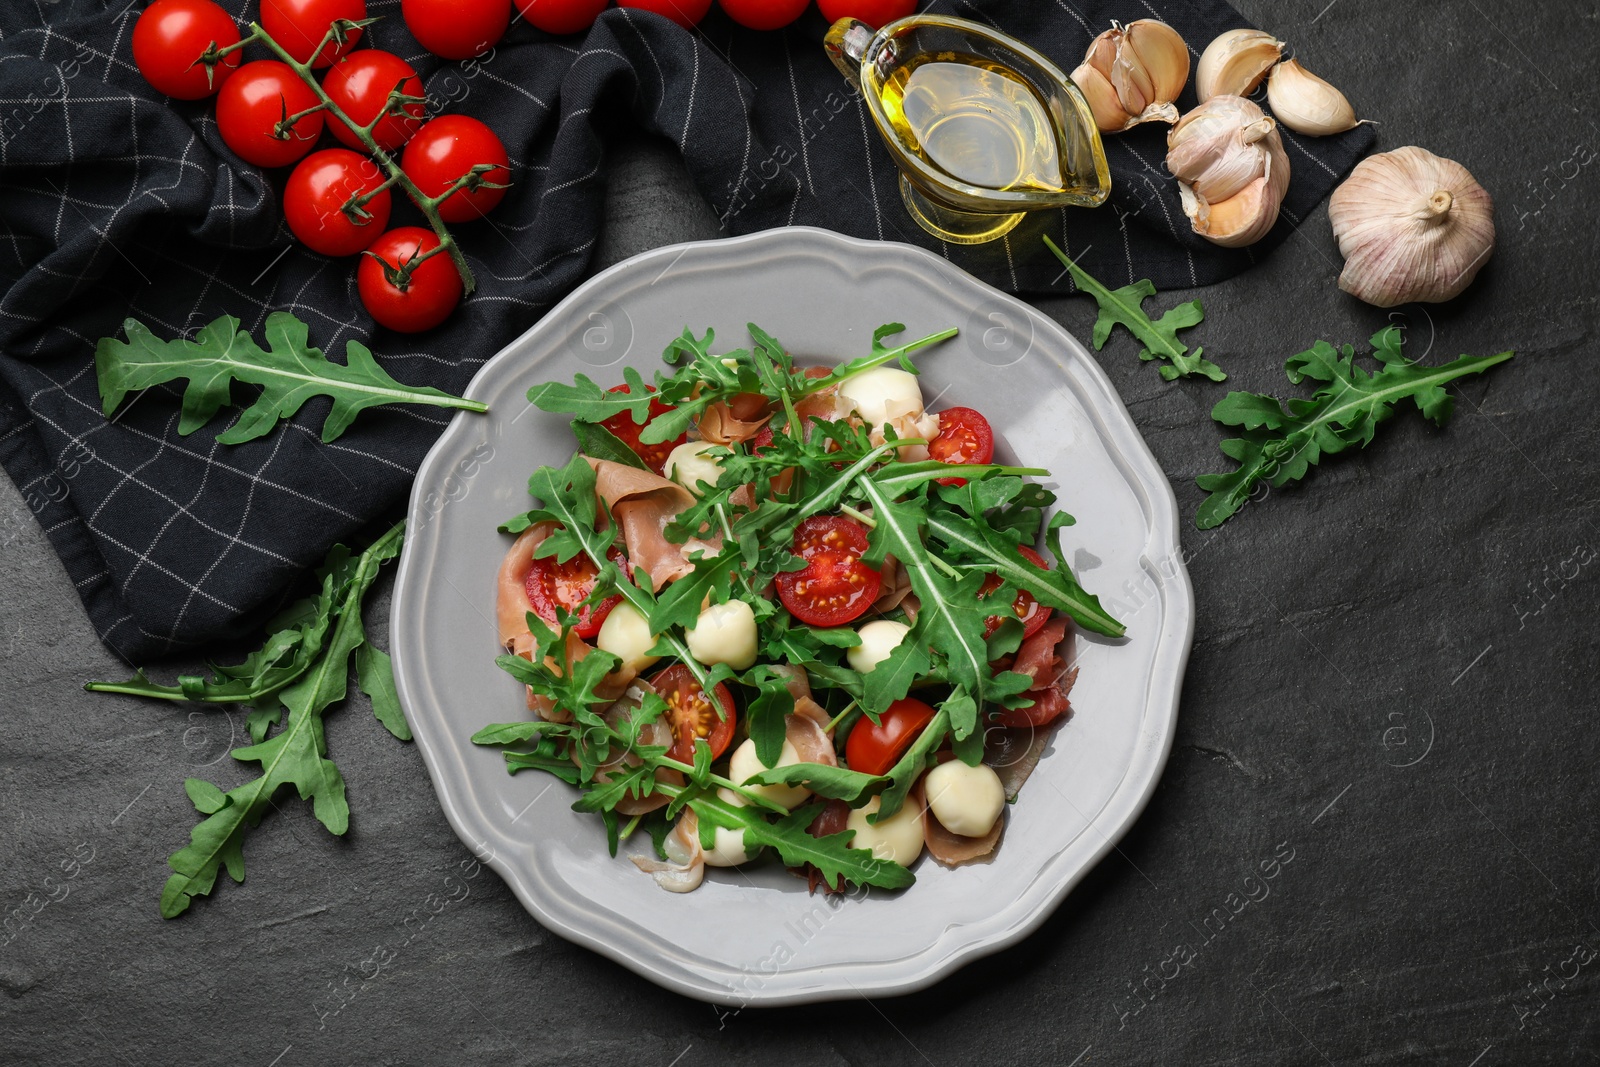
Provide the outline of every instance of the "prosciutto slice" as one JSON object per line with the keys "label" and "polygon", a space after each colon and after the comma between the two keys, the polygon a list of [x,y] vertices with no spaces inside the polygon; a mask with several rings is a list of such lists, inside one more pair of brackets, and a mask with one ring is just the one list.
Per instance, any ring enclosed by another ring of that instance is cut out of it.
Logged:
{"label": "prosciutto slice", "polygon": [[699,887],[704,877],[704,853],[699,840],[697,816],[692,808],[686,808],[672,831],[666,836],[663,847],[669,857],[667,861],[658,860],[654,855],[629,855],[630,859],[640,870],[650,874],[661,888],[673,893],[688,893]]}
{"label": "prosciutto slice", "polygon": [[526,656],[531,652],[532,642],[525,617],[533,608],[526,591],[526,582],[536,550],[556,528],[555,522],[541,522],[530,527],[517,537],[502,562],[497,577],[497,623],[500,641],[507,651]]}
{"label": "prosciutto slice", "polygon": [[[640,707],[645,695],[655,691],[646,681],[636,681],[602,713],[603,718],[614,726],[630,718]],[[626,796],[615,805],[616,812],[626,818],[644,814],[666,806],[671,799],[660,793],[653,793],[645,797]],[[664,721],[658,719],[646,726],[641,733],[640,742],[647,745],[672,746],[673,740],[670,728]],[[610,760],[597,769],[596,777],[597,781],[608,781],[611,772],[626,767],[636,767],[642,761],[630,751],[615,752]],[[671,785],[683,785],[682,773],[668,768],[656,771],[656,780]]]}
{"label": "prosciutto slice", "polygon": [[729,404],[720,401],[710,404],[702,414],[697,427],[702,439],[714,444],[728,446],[738,444],[755,437],[770,420],[771,412],[765,410],[764,398],[756,397],[761,403],[754,405],[741,405],[736,402],[744,398],[738,397],[731,409]]}
{"label": "prosciutto slice", "polygon": [[991,858],[1003,834],[1006,819],[1004,811],[987,834],[981,837],[969,837],[953,833],[942,825],[934,815],[931,807],[924,807],[923,814],[925,845],[930,855],[939,863],[949,869]]}
{"label": "prosciutto slice", "polygon": [[695,498],[687,489],[655,473],[615,462],[585,456],[586,460],[595,471],[597,496],[617,521],[626,553],[635,572],[642,568],[649,574],[654,590],[658,591],[671,581],[690,573],[694,567],[685,554],[696,550],[713,551],[720,542],[691,540],[681,545],[672,543],[665,536],[664,529],[679,513],[693,504]]}

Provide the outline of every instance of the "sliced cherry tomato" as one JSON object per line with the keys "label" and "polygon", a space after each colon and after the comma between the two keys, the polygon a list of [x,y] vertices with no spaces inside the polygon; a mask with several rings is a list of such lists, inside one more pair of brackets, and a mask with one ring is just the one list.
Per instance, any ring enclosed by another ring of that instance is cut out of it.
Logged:
{"label": "sliced cherry tomato", "polygon": [[[928,447],[930,458],[943,462],[974,465],[991,463],[994,452],[994,436],[990,425],[983,415],[973,409],[957,407],[938,412],[940,431]],[[938,479],[940,484],[960,486],[966,484],[966,478],[952,477]]]}
{"label": "sliced cherry tomato", "polygon": [[881,716],[879,725],[864,717],[857,721],[850,733],[846,745],[846,761],[852,770],[872,775],[884,775],[897,763],[935,715],[935,710],[921,700],[907,697],[892,703]]}
{"label": "sliced cherry tomato", "polygon": [[327,256],[349,256],[362,252],[387,226],[391,208],[391,193],[384,188],[358,209],[353,200],[382,187],[384,176],[370,158],[343,148],[329,148],[311,154],[297,165],[285,185],[283,205],[286,222],[294,236],[312,250]]}
{"label": "sliced cherry tomato", "polygon": [[426,197],[441,195],[459,179],[469,175],[477,165],[492,165],[495,169],[482,171],[437,206],[440,216],[446,223],[461,223],[476,220],[489,212],[504,198],[507,189],[491,187],[508,185],[510,181],[509,159],[501,141],[487,125],[476,119],[461,115],[445,115],[426,123],[406,145],[401,167]]}
{"label": "sliced cherry tomato", "polygon": [[705,16],[710,8],[712,0],[618,0],[618,6],[648,11],[661,15],[687,29],[693,29]]}
{"label": "sliced cherry tomato", "polygon": [[[651,400],[646,423],[642,425],[634,422],[631,413],[621,412],[604,420],[600,424],[623,442],[657,474],[662,474],[667,459],[673,449],[687,441],[687,433],[674,439],[654,444],[640,443],[639,436],[650,421],[674,408],[656,400]],[[611,387],[610,392],[630,393],[630,387],[625,384]],[[653,393],[654,387],[648,387]]]}
{"label": "sliced cherry tomato", "polygon": [[287,64],[274,60],[259,60],[244,65],[224,83],[216,104],[216,119],[223,140],[242,160],[266,168],[290,165],[307,154],[323,129],[324,119],[320,110],[304,115],[288,127],[282,121],[316,106],[319,100],[313,90],[303,82]]}
{"label": "sliced cherry tomato", "polygon": [[[367,125],[387,108],[390,93],[397,90],[405,96],[422,97],[423,87],[413,68],[397,55],[376,49],[364,49],[337,60],[324,77],[323,88],[333,102],[356,124]],[[377,144],[387,152],[400,147],[421,127],[425,104],[417,102],[402,105],[403,115],[387,114],[374,128],[372,135]],[[351,149],[365,148],[353,130],[341,120],[333,119],[328,125],[335,137]]]}
{"label": "sliced cherry tomato", "polygon": [[850,622],[864,613],[878,596],[881,585],[881,573],[860,560],[869,547],[868,535],[861,525],[844,516],[814,515],[802,520],[794,535],[792,551],[807,563],[803,570],[780,572],[776,579],[776,587],[781,601],[793,616],[810,626],[831,627]]}
{"label": "sliced cherry tomato", "polygon": [[551,34],[572,34],[587,30],[603,10],[608,6],[609,0],[515,0],[517,7],[524,19],[537,28]]}
{"label": "sliced cherry tomato", "polygon": [[157,91],[174,98],[188,100],[201,99],[216,93],[240,66],[241,52],[232,52],[209,69],[199,59],[213,44],[219,49],[236,43],[241,39],[237,26],[225,10],[211,0],[157,0],[140,14],[132,35],[133,56],[140,73]]}
{"label": "sliced cherry tomato", "polygon": [[675,663],[650,678],[649,683],[668,705],[669,724],[674,735],[674,745],[668,754],[670,758],[693,765],[696,738],[705,738],[709,743],[713,759],[719,758],[728,748],[735,730],[736,714],[732,697],[725,684],[719,683],[714,690],[722,715],[714,708],[691,670],[683,663]]}
{"label": "sliced cherry tomato", "polygon": [[[1016,615],[1022,621],[1024,639],[1039,631],[1051,617],[1052,610],[1039,604],[1035,597],[1026,590],[1020,589],[1012,605]],[[1043,570],[1049,570],[1048,564],[1042,556],[1030,547],[1019,546],[1019,553],[1031,563]],[[997,575],[990,575],[985,581],[980,591],[980,596],[986,595],[1004,583]],[[991,616],[986,619],[984,637],[989,637],[998,629],[1002,621],[1001,616]]]}
{"label": "sliced cherry tomato", "polygon": [[752,454],[758,455],[762,454],[764,449],[772,445],[774,438],[774,433],[769,423],[761,428],[759,432],[749,441],[748,446]]}
{"label": "sliced cherry tomato", "polygon": [[[262,0],[260,20],[263,29],[298,62],[307,62],[324,39],[332,23],[339,18],[356,23],[367,17],[365,0]],[[330,42],[323,47],[312,64],[315,69],[326,67],[353,49],[364,33],[358,28],[347,33],[344,43]]]}
{"label": "sliced cherry tomato", "polygon": [[720,6],[734,21],[748,28],[764,31],[778,29],[796,21],[809,5],[810,0],[719,0]]}
{"label": "sliced cherry tomato", "polygon": [[1024,695],[1035,701],[1029,707],[1012,709],[1001,708],[991,713],[990,718],[993,723],[1002,727],[1018,729],[1043,727],[1052,723],[1071,707],[1068,699],[1055,685],[1041,690],[1031,690]]}
{"label": "sliced cherry tomato", "polygon": [[856,18],[875,29],[880,28],[892,21],[908,16],[915,11],[917,0],[818,0],[818,5],[824,17],[831,23],[841,18]]}
{"label": "sliced cherry tomato", "polygon": [[[622,597],[618,595],[607,597],[593,607],[578,607],[592,592],[599,572],[588,556],[580,553],[564,563],[559,563],[553,558],[534,558],[524,582],[525,590],[535,613],[553,627],[557,624],[557,608],[577,613],[578,619],[573,631],[581,638],[591,639],[597,636],[603,622]],[[627,561],[620,551],[614,548],[607,555],[611,561],[626,571]]]}
{"label": "sliced cherry tomato", "polygon": [[444,320],[459,302],[463,292],[461,277],[447,254],[436,254],[416,266],[402,283],[398,272],[413,258],[438,246],[438,237],[430,230],[419,227],[399,227],[380,236],[366,251],[357,270],[358,289],[363,305],[379,324],[395,331],[410,333],[430,329]]}
{"label": "sliced cherry tomato", "polygon": [[462,60],[483,54],[499,42],[506,32],[510,19],[510,4],[505,0],[401,0],[402,17],[413,36],[429,51],[446,59]]}

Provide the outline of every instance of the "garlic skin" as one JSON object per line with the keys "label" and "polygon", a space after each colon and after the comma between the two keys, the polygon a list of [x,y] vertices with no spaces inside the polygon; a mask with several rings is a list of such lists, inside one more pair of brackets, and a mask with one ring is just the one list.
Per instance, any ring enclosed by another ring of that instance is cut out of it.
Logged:
{"label": "garlic skin", "polygon": [[1124,26],[1114,22],[1113,28],[1100,34],[1091,44],[1081,65],[1069,75],[1088,101],[1100,131],[1108,133],[1123,131],[1148,121],[1176,122],[1179,114],[1173,103],[1186,84],[1191,65],[1187,47],[1175,30],[1159,20],[1141,19]]}
{"label": "garlic skin", "polygon": [[1268,79],[1268,101],[1274,115],[1281,124],[1296,132],[1312,136],[1324,136],[1345,132],[1359,125],[1359,120],[1345,96],[1334,86],[1305,69],[1296,59],[1290,59],[1274,67]]}
{"label": "garlic skin", "polygon": [[1340,289],[1368,303],[1385,309],[1410,302],[1442,302],[1461,294],[1492,254],[1496,239],[1492,198],[1464,166],[1413,145],[1364,159],[1330,197],[1329,218],[1346,262],[1338,283]]}
{"label": "garlic skin", "polygon": [[1219,95],[1247,96],[1255,90],[1282,56],[1283,42],[1260,30],[1242,28],[1226,31],[1212,41],[1201,55],[1196,71],[1196,92],[1202,104]]}
{"label": "garlic skin", "polygon": [[1179,181],[1182,205],[1195,233],[1222,247],[1242,247],[1259,241],[1273,227],[1289,183],[1290,165],[1275,124],[1256,104],[1237,95],[1218,95],[1185,115],[1169,133],[1167,167]]}

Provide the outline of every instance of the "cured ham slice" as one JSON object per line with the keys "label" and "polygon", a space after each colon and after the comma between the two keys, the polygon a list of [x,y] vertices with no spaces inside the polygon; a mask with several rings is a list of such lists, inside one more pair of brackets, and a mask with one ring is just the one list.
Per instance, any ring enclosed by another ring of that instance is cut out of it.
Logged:
{"label": "cured ham slice", "polygon": [[661,888],[677,893],[688,893],[699,887],[704,877],[704,853],[699,840],[697,816],[692,808],[686,808],[672,831],[666,836],[663,847],[668,856],[668,861],[662,861],[653,856],[629,855],[630,859],[640,870],[650,874]]}
{"label": "cured ham slice", "polygon": [[497,622],[500,642],[507,650],[525,656],[531,651],[532,643],[525,617],[533,608],[526,591],[526,582],[537,547],[557,528],[554,522],[541,522],[530,527],[518,536],[504,557],[497,576]]}
{"label": "cured ham slice", "polygon": [[649,574],[654,590],[658,591],[671,581],[688,574],[694,569],[686,554],[695,551],[712,551],[720,545],[719,541],[690,541],[682,545],[673,543],[666,538],[664,529],[679,513],[693,504],[695,498],[687,489],[655,473],[615,462],[585,456],[596,475],[596,494],[617,521],[625,551],[635,572],[642,569]]}
{"label": "cured ham slice", "polygon": [[952,833],[940,823],[930,808],[924,807],[923,812],[925,846],[929,854],[939,863],[948,869],[979,861],[987,861],[992,855],[1002,837],[1006,819],[1003,813],[988,833],[980,837],[968,837]]}

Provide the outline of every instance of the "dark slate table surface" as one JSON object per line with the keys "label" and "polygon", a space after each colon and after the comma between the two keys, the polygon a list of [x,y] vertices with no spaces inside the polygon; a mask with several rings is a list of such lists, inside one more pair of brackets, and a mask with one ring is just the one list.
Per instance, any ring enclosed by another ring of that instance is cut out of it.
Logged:
{"label": "dark slate table surface", "polygon": [[[69,583],[12,483],[0,483],[0,905],[25,909],[0,940],[0,1062],[319,1064],[329,1063],[800,1064],[1527,1064],[1600,1062],[1600,874],[1595,716],[1597,572],[1596,243],[1595,4],[1576,2],[1236,0],[1383,123],[1380,148],[1416,143],[1466,163],[1497,198],[1498,253],[1464,299],[1392,316],[1342,296],[1325,207],[1259,269],[1201,292],[1208,318],[1197,335],[1239,388],[1284,392],[1283,358],[1318,337],[1359,342],[1393,318],[1436,358],[1517,348],[1516,360],[1458,388],[1458,415],[1444,431],[1404,414],[1365,453],[1337,461],[1211,532],[1185,531],[1199,619],[1172,756],[1147,812],[1034,937],[914,997],[732,1014],[673,995],[541,929],[489,871],[413,937],[405,917],[428,910],[467,853],[446,825],[416,751],[377,730],[361,699],[328,720],[329,742],[349,781],[354,818],[346,839],[332,839],[292,797],[249,840],[250,877],[170,923],[156,914],[166,860],[196,818],[180,782],[196,772],[234,782],[225,746],[243,719],[81,693],[81,682],[124,670],[96,641]],[[620,135],[610,176],[610,205],[597,268],[657,245],[719,234],[667,147]],[[1125,338],[1098,354],[1191,515],[1201,497],[1192,480],[1218,464],[1210,385],[1164,384]],[[1084,298],[1041,299],[1039,308],[1084,337],[1094,314]],[[1271,856],[1292,858],[1248,904],[1244,879]],[[361,983],[359,966],[379,949],[396,955],[379,979]]]}

